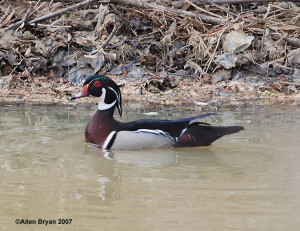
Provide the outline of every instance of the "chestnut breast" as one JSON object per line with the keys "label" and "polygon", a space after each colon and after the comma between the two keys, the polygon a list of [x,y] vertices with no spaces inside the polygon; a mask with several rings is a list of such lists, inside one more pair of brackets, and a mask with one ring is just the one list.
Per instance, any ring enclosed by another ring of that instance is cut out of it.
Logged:
{"label": "chestnut breast", "polygon": [[112,116],[110,112],[101,111],[97,110],[97,111],[93,116],[88,124],[86,128],[85,133],[86,142],[98,145],[101,149],[105,140],[112,130],[114,129],[115,121]]}

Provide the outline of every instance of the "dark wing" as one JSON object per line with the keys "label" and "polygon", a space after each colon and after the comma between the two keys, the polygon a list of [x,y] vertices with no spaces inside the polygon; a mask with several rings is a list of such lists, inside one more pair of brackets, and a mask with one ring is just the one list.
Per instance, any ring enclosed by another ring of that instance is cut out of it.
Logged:
{"label": "dark wing", "polygon": [[173,137],[177,137],[181,134],[184,129],[186,129],[191,122],[208,116],[213,115],[213,113],[206,113],[208,114],[204,114],[191,117],[188,118],[184,118],[176,120],[139,120],[127,123],[120,123],[118,127],[118,131],[126,130],[129,131],[135,131],[141,129],[160,130],[169,134]]}
{"label": "dark wing", "polygon": [[189,125],[183,134],[179,137],[177,142],[175,146],[177,147],[181,147],[206,146],[211,144],[211,143],[225,135],[236,133],[245,129],[241,126],[212,126],[207,124],[201,123],[196,123],[196,122]]}

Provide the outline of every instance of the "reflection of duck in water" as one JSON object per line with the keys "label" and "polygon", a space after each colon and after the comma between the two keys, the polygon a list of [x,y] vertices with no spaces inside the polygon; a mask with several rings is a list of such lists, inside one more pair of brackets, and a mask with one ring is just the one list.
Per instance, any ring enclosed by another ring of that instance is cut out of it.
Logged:
{"label": "reflection of duck in water", "polygon": [[99,162],[104,162],[108,165],[111,165],[116,162],[118,163],[122,163],[126,165],[142,166],[149,167],[159,166],[172,165],[177,163],[178,150],[182,149],[155,149],[133,150],[100,150],[97,148],[87,145],[84,150],[85,155],[95,156],[95,158],[99,158],[102,160]]}
{"label": "reflection of duck in water", "polygon": [[[173,166],[186,165],[191,166],[199,164],[201,165],[202,162],[218,162],[218,158],[214,155],[214,151],[209,148],[184,148],[176,149],[172,148],[166,149],[154,149],[132,150],[103,150],[99,152],[99,149],[95,148],[91,146],[86,146],[85,151],[85,155],[90,155],[97,156],[108,165],[110,165],[115,162],[120,163],[127,165],[146,167],[162,167]],[[200,150],[202,155],[198,157]]]}
{"label": "reflection of duck in water", "polygon": [[184,147],[205,146],[209,145],[216,140],[225,135],[235,133],[245,129],[240,126],[227,126],[219,127],[199,122],[195,122],[195,120],[211,115],[210,113],[182,119],[174,120],[139,120],[126,123],[117,122],[113,117],[115,107],[117,107],[119,114],[122,115],[122,106],[121,93],[117,84],[106,76],[92,75],[85,80],[82,92],[72,97],[73,100],[91,95],[99,98],[98,109],[87,126],[85,132],[86,142],[93,144],[105,150],[114,149],[144,149],[153,148],[176,147]]}

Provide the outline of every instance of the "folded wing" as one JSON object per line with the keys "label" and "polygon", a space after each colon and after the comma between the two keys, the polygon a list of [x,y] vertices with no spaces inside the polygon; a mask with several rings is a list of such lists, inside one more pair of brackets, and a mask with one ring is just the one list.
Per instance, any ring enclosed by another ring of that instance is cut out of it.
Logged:
{"label": "folded wing", "polygon": [[245,129],[241,126],[212,126],[208,124],[200,123],[196,123],[196,122],[189,125],[182,135],[179,136],[178,140],[175,145],[177,147],[186,147],[203,146],[207,146],[211,144],[211,143],[225,135],[236,133]]}

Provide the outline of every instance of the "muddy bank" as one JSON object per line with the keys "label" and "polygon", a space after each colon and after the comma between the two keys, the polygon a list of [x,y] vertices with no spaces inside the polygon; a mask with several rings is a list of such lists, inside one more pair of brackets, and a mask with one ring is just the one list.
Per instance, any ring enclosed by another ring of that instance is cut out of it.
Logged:
{"label": "muddy bank", "polygon": [[[217,105],[227,104],[238,105],[246,104],[250,102],[261,102],[265,104],[282,103],[289,103],[293,102],[296,104],[300,104],[300,93],[287,94],[283,91],[288,91],[296,86],[278,82],[272,83],[258,82],[250,82],[246,83],[239,81],[234,81],[222,82],[215,84],[202,84],[197,80],[191,79],[187,81],[174,82],[174,84],[162,82],[157,78],[152,81],[147,83],[135,81],[131,79],[109,76],[117,82],[121,89],[123,101],[139,101],[145,104],[176,105],[192,105],[196,106]],[[0,101],[10,103],[41,104],[76,104],[98,102],[94,97],[83,98],[74,102],[70,100],[71,96],[77,93],[81,90],[81,86],[75,86],[69,82],[65,83],[60,83],[48,81],[40,78],[38,83],[34,82],[30,83],[26,81],[17,81],[8,89],[4,88],[0,89]]]}

